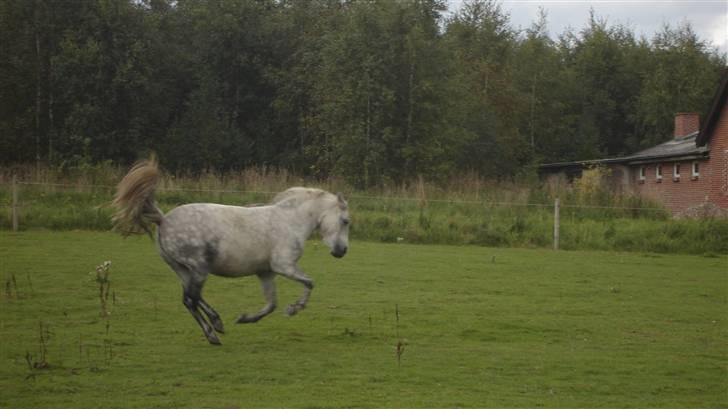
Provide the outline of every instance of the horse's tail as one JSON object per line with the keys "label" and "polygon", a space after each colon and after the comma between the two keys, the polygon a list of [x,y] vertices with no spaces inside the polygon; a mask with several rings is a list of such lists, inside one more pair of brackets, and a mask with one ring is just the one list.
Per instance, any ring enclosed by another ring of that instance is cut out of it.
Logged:
{"label": "horse's tail", "polygon": [[156,158],[153,157],[147,160],[143,160],[136,163],[118,185],[112,204],[116,211],[112,218],[114,229],[123,235],[147,233],[151,236],[151,224],[161,225],[164,215],[157,206],[154,199],[155,191],[160,180],[160,175]]}

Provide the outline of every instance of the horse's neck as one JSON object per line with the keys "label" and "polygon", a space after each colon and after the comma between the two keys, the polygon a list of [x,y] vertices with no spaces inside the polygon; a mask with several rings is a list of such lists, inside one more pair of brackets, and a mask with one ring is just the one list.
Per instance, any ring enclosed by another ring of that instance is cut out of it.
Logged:
{"label": "horse's neck", "polygon": [[300,232],[304,239],[308,238],[318,226],[322,215],[325,209],[321,202],[320,203],[321,198],[314,198],[302,201],[289,209],[290,213],[295,220],[291,221],[302,227]]}

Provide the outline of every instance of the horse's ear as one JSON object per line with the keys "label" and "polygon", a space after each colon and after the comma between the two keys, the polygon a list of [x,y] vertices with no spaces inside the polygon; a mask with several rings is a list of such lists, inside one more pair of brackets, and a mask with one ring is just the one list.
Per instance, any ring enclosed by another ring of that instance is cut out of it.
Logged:
{"label": "horse's ear", "polygon": [[336,194],[338,201],[339,205],[343,208],[347,207],[347,203],[342,193],[338,192]]}

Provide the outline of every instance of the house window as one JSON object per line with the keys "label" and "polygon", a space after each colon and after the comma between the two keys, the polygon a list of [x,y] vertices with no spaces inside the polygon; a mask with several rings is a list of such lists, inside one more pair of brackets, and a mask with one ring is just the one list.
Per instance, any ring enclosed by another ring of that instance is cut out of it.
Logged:
{"label": "house window", "polygon": [[699,176],[699,162],[695,161],[693,162],[692,163],[692,178],[693,180],[697,180]]}
{"label": "house window", "polygon": [[639,169],[639,181],[643,183],[645,183],[644,182],[646,178],[646,168],[645,166],[641,166]]}
{"label": "house window", "polygon": [[673,181],[679,181],[680,177],[680,165],[679,163],[675,163],[673,167]]}
{"label": "house window", "polygon": [[655,171],[656,178],[656,182],[659,183],[662,181],[662,168],[660,164],[656,165],[656,173]]}

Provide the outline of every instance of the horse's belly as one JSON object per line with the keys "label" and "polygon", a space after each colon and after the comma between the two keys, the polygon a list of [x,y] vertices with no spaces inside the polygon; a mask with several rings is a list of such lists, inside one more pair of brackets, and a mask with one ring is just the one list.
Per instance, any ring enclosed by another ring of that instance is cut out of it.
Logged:
{"label": "horse's belly", "polygon": [[270,271],[270,266],[267,261],[263,262],[258,260],[237,260],[233,259],[213,265],[212,274],[220,276],[237,277],[261,273]]}
{"label": "horse's belly", "polygon": [[219,254],[212,266],[212,273],[216,275],[234,277],[249,275],[264,272],[270,271],[270,265],[269,256],[263,247],[255,251],[241,246],[235,246],[235,243],[228,243],[228,245],[221,245]]}

